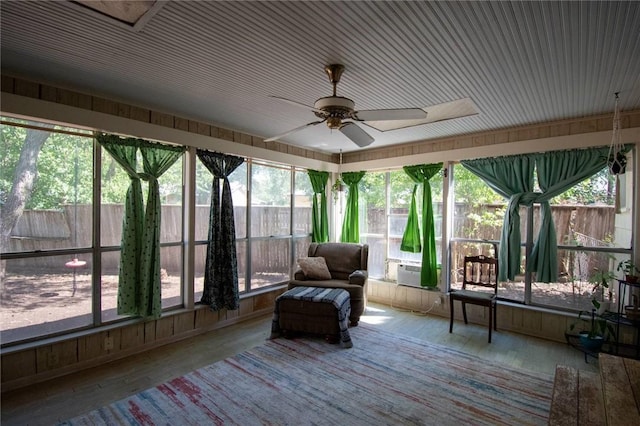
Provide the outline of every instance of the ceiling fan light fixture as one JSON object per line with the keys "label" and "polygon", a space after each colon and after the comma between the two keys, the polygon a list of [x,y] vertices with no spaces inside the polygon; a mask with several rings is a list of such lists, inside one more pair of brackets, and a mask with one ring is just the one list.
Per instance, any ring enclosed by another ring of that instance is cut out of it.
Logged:
{"label": "ceiling fan light fixture", "polygon": [[336,130],[341,128],[343,124],[342,123],[342,119],[339,117],[334,116],[332,117],[327,118],[326,122],[327,126],[331,129],[336,129]]}

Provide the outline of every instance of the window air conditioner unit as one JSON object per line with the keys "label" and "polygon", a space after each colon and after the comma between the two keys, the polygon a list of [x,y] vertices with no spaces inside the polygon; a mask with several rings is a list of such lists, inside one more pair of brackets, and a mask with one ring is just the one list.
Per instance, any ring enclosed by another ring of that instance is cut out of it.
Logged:
{"label": "window air conditioner unit", "polygon": [[415,265],[399,264],[397,270],[397,284],[402,285],[417,287],[421,287],[420,279],[421,271],[421,266]]}

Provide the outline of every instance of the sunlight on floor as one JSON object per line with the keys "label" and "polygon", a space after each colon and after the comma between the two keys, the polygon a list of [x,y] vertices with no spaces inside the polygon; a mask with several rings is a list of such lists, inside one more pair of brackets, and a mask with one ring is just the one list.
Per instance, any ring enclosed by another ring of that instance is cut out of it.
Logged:
{"label": "sunlight on floor", "polygon": [[377,308],[371,306],[367,306],[365,314],[360,317],[360,321],[365,323],[374,325],[383,323],[388,321],[392,319],[392,316],[383,314],[387,312],[385,310]]}

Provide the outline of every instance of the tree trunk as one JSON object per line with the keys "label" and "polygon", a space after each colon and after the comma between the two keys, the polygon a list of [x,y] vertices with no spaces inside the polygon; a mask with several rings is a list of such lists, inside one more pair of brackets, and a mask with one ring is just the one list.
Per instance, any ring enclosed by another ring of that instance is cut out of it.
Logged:
{"label": "tree trunk", "polygon": [[[26,205],[30,198],[33,187],[37,179],[37,162],[40,151],[49,136],[51,132],[32,129],[26,129],[26,134],[23,146],[16,167],[11,190],[4,204],[0,206],[0,253],[6,252],[9,248],[10,235],[12,231],[22,214]],[[5,260],[0,263],[0,278],[4,281],[5,273]],[[38,123],[39,127],[54,128],[53,124]]]}

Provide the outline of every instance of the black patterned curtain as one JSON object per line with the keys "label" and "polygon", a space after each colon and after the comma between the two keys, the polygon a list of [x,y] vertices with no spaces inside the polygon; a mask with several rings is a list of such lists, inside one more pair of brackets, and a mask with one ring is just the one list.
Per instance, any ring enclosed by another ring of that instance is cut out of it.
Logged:
{"label": "black patterned curtain", "polygon": [[[244,162],[244,158],[197,149],[197,156],[213,175],[208,240],[205,269],[204,286],[201,303],[209,305],[214,312],[223,309],[235,310],[239,308],[239,297],[235,227],[232,196],[228,176]],[[222,179],[222,193],[220,189],[220,183]]]}

